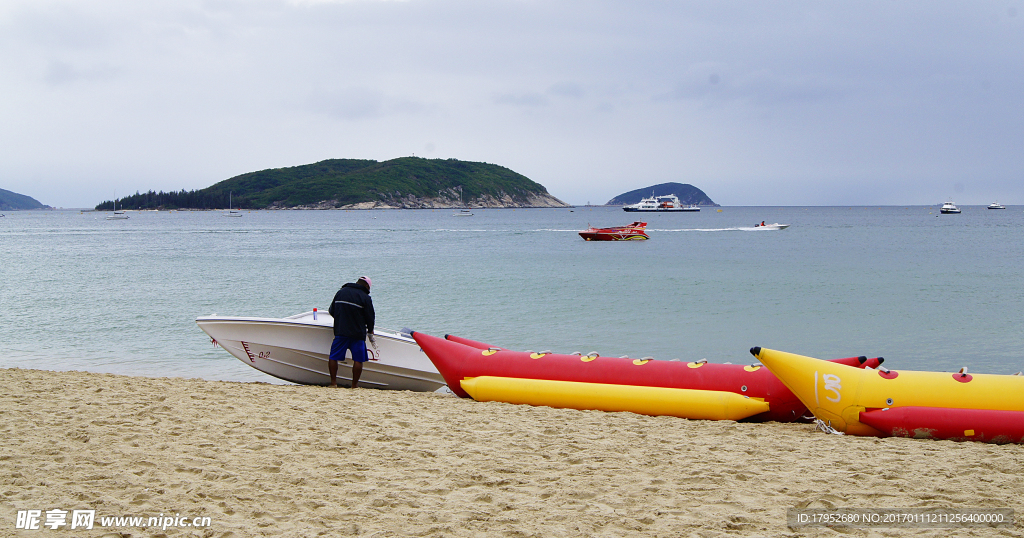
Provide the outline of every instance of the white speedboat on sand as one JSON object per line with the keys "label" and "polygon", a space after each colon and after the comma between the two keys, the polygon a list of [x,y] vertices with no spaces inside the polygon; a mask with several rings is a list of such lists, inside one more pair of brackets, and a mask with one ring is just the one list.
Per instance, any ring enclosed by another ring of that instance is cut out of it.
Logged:
{"label": "white speedboat on sand", "polygon": [[[311,311],[284,318],[237,317],[212,315],[196,318],[197,324],[214,342],[244,363],[271,376],[294,383],[325,386],[329,384],[328,359],[333,338],[333,319],[328,313]],[[360,380],[360,387],[431,392],[446,388],[445,381],[426,355],[409,335],[398,331],[376,328],[374,332],[376,347],[367,342],[367,349],[371,357],[364,365]],[[348,353],[349,359],[339,364],[338,375],[339,386],[350,382],[352,361]]]}

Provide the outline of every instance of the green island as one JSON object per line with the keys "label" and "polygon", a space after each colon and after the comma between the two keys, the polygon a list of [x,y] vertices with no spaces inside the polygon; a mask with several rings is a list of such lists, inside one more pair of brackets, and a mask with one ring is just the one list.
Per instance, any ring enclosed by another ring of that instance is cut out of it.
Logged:
{"label": "green island", "polygon": [[3,189],[0,189],[0,210],[6,211],[17,210],[48,209],[51,207],[39,202],[34,198]]}
{"label": "green island", "polygon": [[[231,209],[393,209],[472,207],[570,207],[565,203],[550,195],[544,186],[507,168],[492,164],[451,159],[428,159],[416,157],[404,157],[383,161],[352,159],[332,159],[306,165],[250,172],[221,181],[205,189],[173,192],[141,192],[117,200],[117,208],[129,210],[158,209],[190,209],[195,210],[228,208],[230,199]],[[96,205],[95,210],[114,210],[114,200],[109,200]]]}

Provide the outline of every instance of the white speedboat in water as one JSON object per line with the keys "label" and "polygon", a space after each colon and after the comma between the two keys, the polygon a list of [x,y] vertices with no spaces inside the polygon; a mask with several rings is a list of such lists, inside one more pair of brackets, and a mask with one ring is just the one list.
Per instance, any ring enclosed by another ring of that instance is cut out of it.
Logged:
{"label": "white speedboat in water", "polygon": [[962,212],[951,200],[941,206],[940,213],[945,214],[957,214]]}
{"label": "white speedboat in water", "polygon": [[[311,311],[284,318],[237,317],[212,315],[196,318],[198,326],[211,337],[212,341],[249,366],[274,377],[294,383],[325,386],[329,384],[328,359],[333,338],[333,319],[328,313]],[[360,380],[360,387],[431,392],[446,388],[445,381],[417,343],[407,333],[377,328],[374,332],[376,347],[367,342],[367,350],[371,357],[364,365]],[[351,358],[339,364],[338,375],[339,385],[351,381]]]}
{"label": "white speedboat in water", "polygon": [[986,207],[988,208],[986,209],[1007,209],[1002,205],[997,202],[995,202]]}
{"label": "white speedboat in water", "polygon": [[754,229],[759,231],[764,230],[764,231],[773,230],[782,230],[787,228],[791,225],[787,224],[774,223],[772,224],[755,224]]}
{"label": "white speedboat in water", "polygon": [[696,205],[684,206],[674,194],[660,196],[653,196],[649,198],[643,198],[639,203],[623,206],[623,210],[629,212],[699,212],[700,208]]}

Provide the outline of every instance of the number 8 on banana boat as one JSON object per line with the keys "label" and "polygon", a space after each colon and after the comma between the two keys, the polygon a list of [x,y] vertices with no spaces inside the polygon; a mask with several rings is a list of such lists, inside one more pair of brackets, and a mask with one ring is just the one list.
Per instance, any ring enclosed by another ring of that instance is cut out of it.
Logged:
{"label": "number 8 on banana boat", "polygon": [[1024,443],[1024,377],[1017,375],[968,374],[966,369],[953,373],[875,369],[860,369],[804,356],[754,346],[750,352],[793,392],[814,415],[834,429],[848,434],[870,436],[892,436],[1001,443]]}

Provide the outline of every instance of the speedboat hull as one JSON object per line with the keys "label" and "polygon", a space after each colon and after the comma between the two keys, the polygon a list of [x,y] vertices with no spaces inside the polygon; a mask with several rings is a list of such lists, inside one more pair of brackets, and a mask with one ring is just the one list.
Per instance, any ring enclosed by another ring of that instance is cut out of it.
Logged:
{"label": "speedboat hull", "polygon": [[[315,320],[312,311],[287,318],[271,318],[212,316],[199,317],[196,321],[200,328],[210,336],[213,342],[247,365],[276,378],[299,384],[325,386],[329,384],[328,359],[333,338],[333,318],[325,313],[318,313]],[[428,392],[437,391],[445,386],[444,379],[412,338],[396,331],[374,329],[376,348],[367,341],[367,349],[371,359],[364,364],[359,386],[374,388]],[[339,362],[338,377],[339,384],[350,382],[352,361]],[[345,358],[351,359],[350,351]]]}

